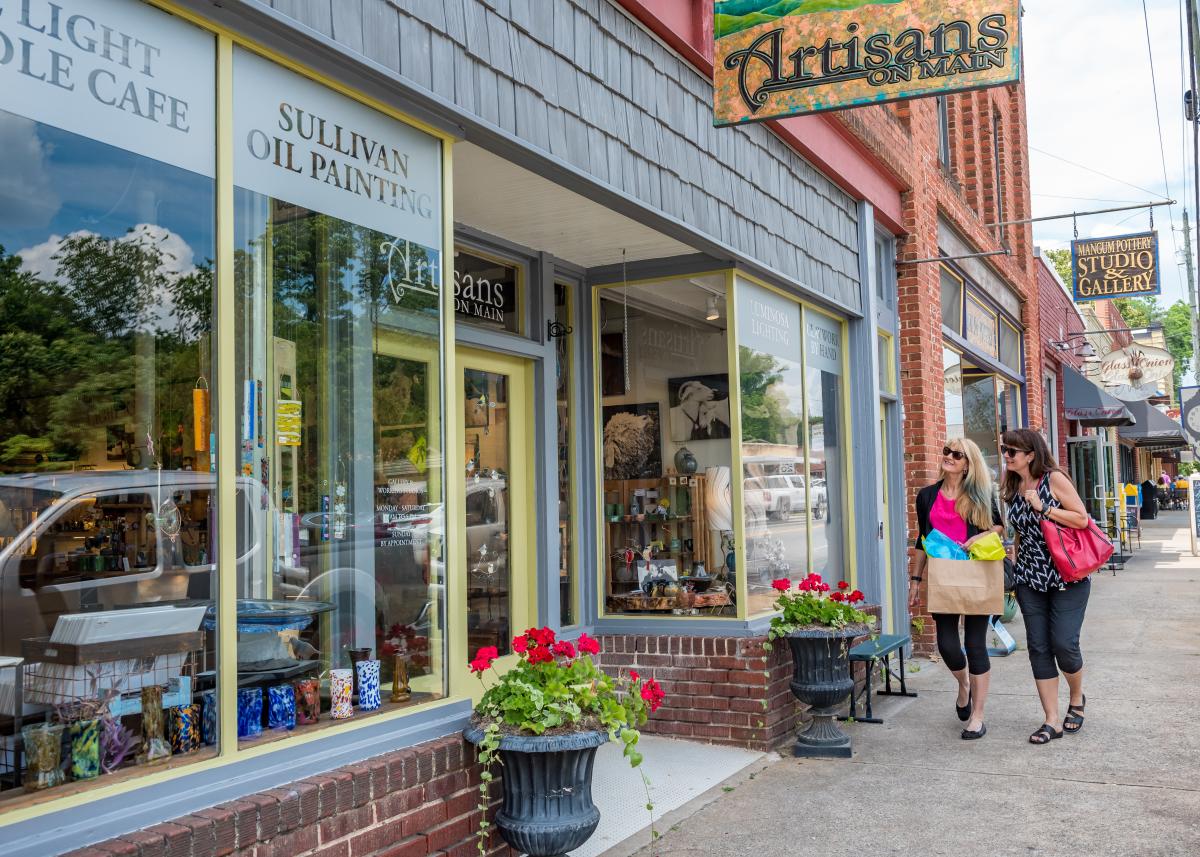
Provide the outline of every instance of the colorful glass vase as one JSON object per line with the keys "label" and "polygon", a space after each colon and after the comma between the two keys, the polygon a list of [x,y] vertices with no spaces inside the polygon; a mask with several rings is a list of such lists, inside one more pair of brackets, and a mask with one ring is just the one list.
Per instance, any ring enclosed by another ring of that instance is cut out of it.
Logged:
{"label": "colorful glass vase", "polygon": [[351,699],[353,687],[353,671],[349,669],[335,669],[330,671],[331,716],[335,719],[346,719],[352,717],[353,711]]}
{"label": "colorful glass vase", "polygon": [[282,729],[291,730],[295,728],[297,721],[297,713],[295,691],[291,685],[279,685],[268,688],[268,727],[274,729]]}
{"label": "colorful glass vase", "polygon": [[238,690],[238,738],[255,738],[261,735],[262,731],[263,697],[261,688],[243,688]]}
{"label": "colorful glass vase", "polygon": [[169,709],[170,723],[170,740],[172,752],[177,755],[190,753],[198,749],[200,745],[200,705],[194,704],[175,706]]}
{"label": "colorful glass vase", "polygon": [[137,757],[138,765],[154,765],[165,761],[171,757],[171,748],[165,736],[164,714],[162,703],[162,687],[158,685],[142,688],[141,695],[142,725],[142,748]]}
{"label": "colorful glass vase", "polygon": [[217,692],[213,690],[206,690],[201,693],[201,739],[204,745],[213,745],[217,744],[218,726]]}
{"label": "colorful glass vase", "polygon": [[26,726],[22,730],[26,767],[23,783],[24,788],[31,791],[47,789],[61,784],[65,779],[61,765],[61,750],[64,727],[60,725],[39,724]]}
{"label": "colorful glass vase", "polygon": [[375,710],[381,707],[381,680],[380,661],[372,659],[359,661],[356,664],[359,706],[360,710],[367,711]]}
{"label": "colorful glass vase", "polygon": [[100,772],[100,748],[99,743],[100,723],[98,719],[71,722],[68,732],[71,750],[71,775],[73,780],[85,780],[97,777]]}
{"label": "colorful glass vase", "polygon": [[320,711],[320,684],[319,679],[314,678],[298,679],[293,683],[296,714],[296,724],[301,725],[308,725],[318,723]]}
{"label": "colorful glass vase", "polygon": [[397,654],[394,658],[393,665],[393,680],[390,701],[396,703],[408,701],[411,697],[411,693],[409,683],[408,666],[405,656]]}

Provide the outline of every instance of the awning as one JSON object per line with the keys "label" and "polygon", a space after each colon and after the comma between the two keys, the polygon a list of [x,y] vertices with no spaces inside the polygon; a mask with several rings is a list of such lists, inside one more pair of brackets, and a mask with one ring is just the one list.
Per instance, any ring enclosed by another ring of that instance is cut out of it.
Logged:
{"label": "awning", "polygon": [[1118,433],[1121,439],[1132,442],[1139,448],[1177,449],[1187,448],[1189,445],[1183,434],[1181,424],[1172,420],[1160,411],[1145,401],[1132,401],[1124,403],[1137,422],[1134,426],[1121,428]]}
{"label": "awning", "polygon": [[1114,426],[1134,426],[1134,417],[1124,403],[1108,394],[1068,365],[1063,365],[1064,381],[1064,409],[1066,418],[1091,427]]}

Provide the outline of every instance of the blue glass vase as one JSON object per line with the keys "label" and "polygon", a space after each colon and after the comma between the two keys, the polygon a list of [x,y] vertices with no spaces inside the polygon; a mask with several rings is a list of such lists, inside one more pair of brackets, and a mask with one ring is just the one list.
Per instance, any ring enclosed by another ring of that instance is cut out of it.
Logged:
{"label": "blue glass vase", "polygon": [[262,732],[262,719],[263,697],[261,688],[246,688],[238,690],[238,738],[254,738],[260,736]]}
{"label": "blue glass vase", "polygon": [[280,685],[268,688],[268,727],[274,729],[280,729],[293,730],[296,725],[296,708],[295,693],[292,685]]}

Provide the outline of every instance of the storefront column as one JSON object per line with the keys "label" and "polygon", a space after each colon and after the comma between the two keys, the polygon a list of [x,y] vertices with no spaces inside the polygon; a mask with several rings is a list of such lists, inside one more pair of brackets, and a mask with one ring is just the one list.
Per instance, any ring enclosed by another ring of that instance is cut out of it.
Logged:
{"label": "storefront column", "polygon": [[859,381],[870,377],[871,383],[851,383],[848,388],[852,418],[854,484],[850,486],[853,513],[856,566],[852,571],[854,584],[866,595],[868,602],[883,605],[883,631],[891,632],[892,619],[889,608],[888,562],[885,553],[884,528],[883,479],[871,477],[884,472],[884,456],[878,429],[880,414],[878,381],[879,377],[876,318],[878,303],[873,277],[876,261],[874,257],[874,215],[872,206],[864,201],[859,204],[859,284],[864,316],[849,320],[849,365],[859,368],[854,374]]}

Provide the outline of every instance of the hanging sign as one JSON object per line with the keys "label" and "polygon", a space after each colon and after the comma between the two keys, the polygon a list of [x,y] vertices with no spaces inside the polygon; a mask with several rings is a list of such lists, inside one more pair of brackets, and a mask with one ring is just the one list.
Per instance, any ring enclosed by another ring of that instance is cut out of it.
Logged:
{"label": "hanging sign", "polygon": [[1182,424],[1184,435],[1193,449],[1200,447],[1200,385],[1190,387],[1181,387],[1179,393],[1181,405],[1180,419]]}
{"label": "hanging sign", "polygon": [[1158,394],[1158,382],[1170,376],[1174,370],[1175,362],[1173,356],[1166,350],[1150,346],[1133,345],[1112,351],[1102,357],[1100,365],[1100,376],[1109,393],[1120,399],[1127,401],[1145,400]]}
{"label": "hanging sign", "polygon": [[978,348],[985,354],[994,358],[998,357],[997,314],[981,302],[973,295],[968,293],[965,305],[965,338],[973,345]]}
{"label": "hanging sign", "polygon": [[1072,261],[1074,296],[1075,302],[1156,295],[1161,291],[1158,261],[1158,232],[1149,232],[1108,238],[1076,240],[1072,242]]}
{"label": "hanging sign", "polygon": [[[23,0],[0,4],[0,109],[210,177],[215,173],[215,37],[175,17],[133,0]],[[29,145],[45,146],[34,139]]]}
{"label": "hanging sign", "polygon": [[718,0],[714,4],[715,61],[715,124],[721,126],[1013,83],[1020,79],[1020,0]]}

